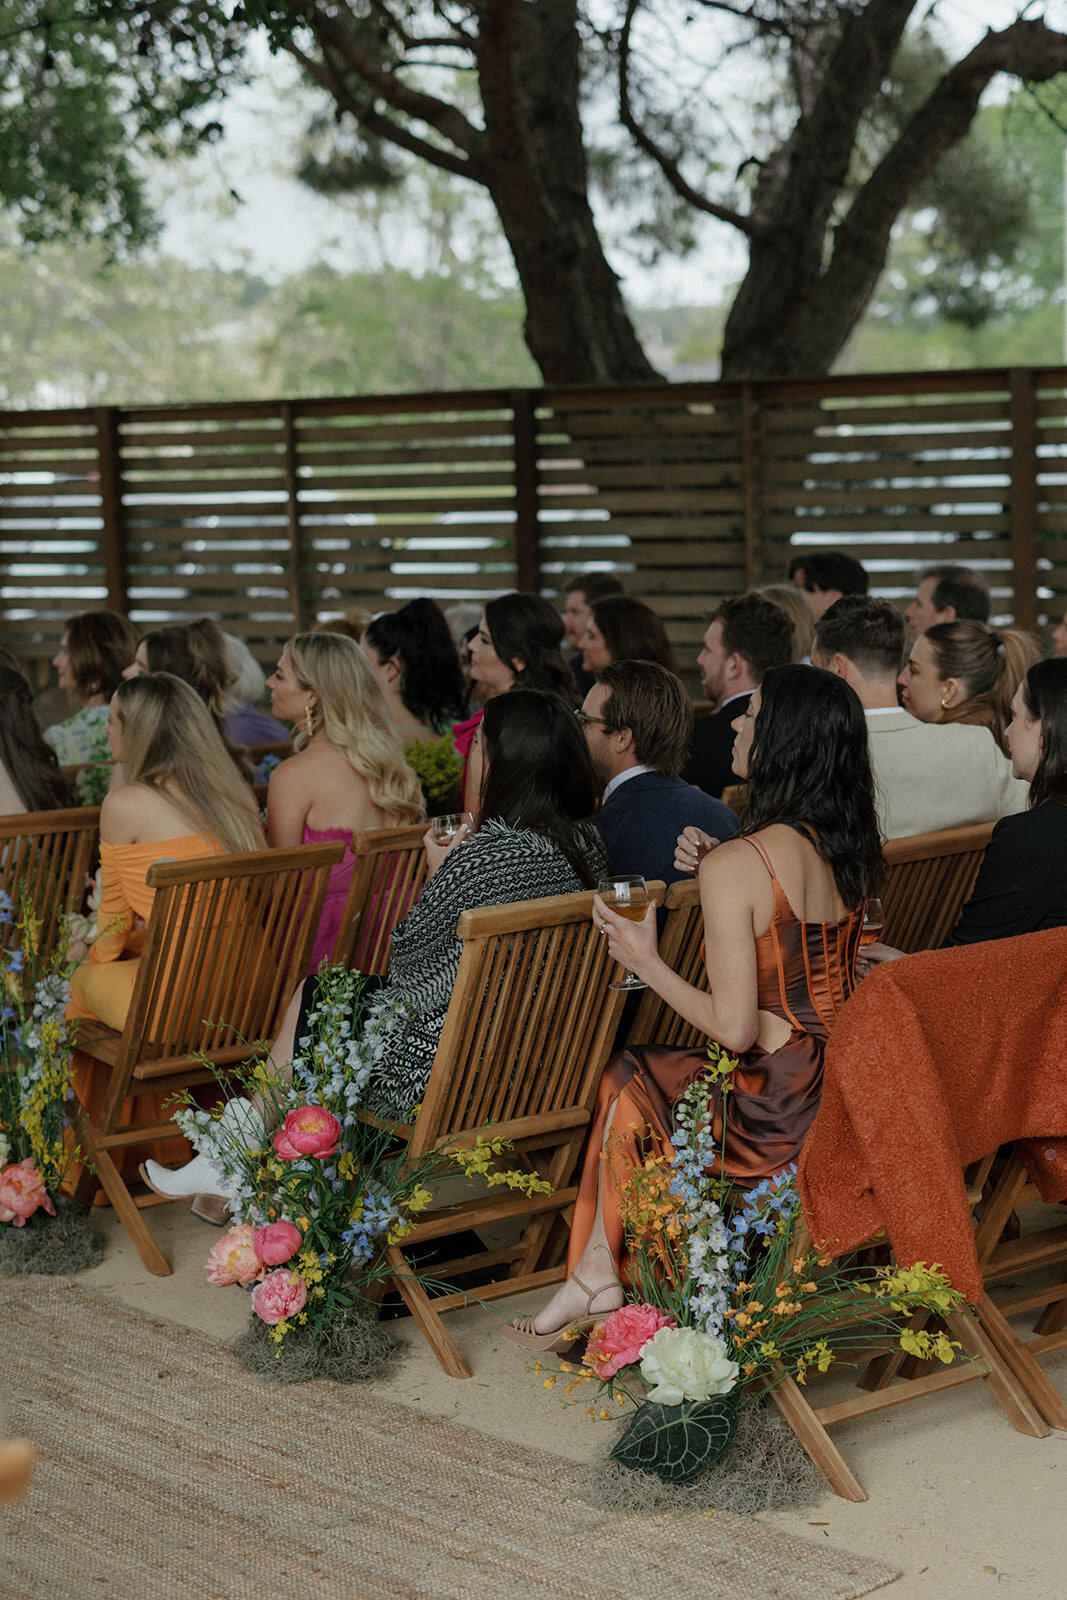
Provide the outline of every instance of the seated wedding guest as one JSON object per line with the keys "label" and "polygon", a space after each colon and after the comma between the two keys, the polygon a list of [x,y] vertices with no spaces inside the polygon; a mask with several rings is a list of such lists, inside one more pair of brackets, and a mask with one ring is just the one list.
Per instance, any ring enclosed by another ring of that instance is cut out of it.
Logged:
{"label": "seated wedding guest", "polygon": [[[514,590],[487,602],[479,628],[469,645],[472,682],[477,685],[483,706],[494,697],[517,687],[538,688],[561,696],[577,707],[579,700],[571,672],[562,655],[563,623],[554,608],[539,595]],[[473,811],[482,778],[478,764],[480,748],[473,740],[483,714],[481,709],[453,728],[456,749],[466,762],[463,780],[463,809]]]}
{"label": "seated wedding guest", "polygon": [[231,679],[224,716],[224,724],[228,738],[235,746],[242,747],[286,742],[289,736],[285,726],[260,707],[267,694],[264,672],[243,639],[226,632],[223,636]]}
{"label": "seated wedding guest", "polygon": [[121,682],[109,707],[109,738],[114,761],[122,764],[125,782],[106,796],[101,811],[101,885],[97,937],[84,964],[75,969],[71,981],[72,1015],[94,1017],[121,1031],[136,977],[140,932],[134,923],[148,919],[155,891],[144,882],[149,867],[162,858],[177,861],[264,848],[263,835],[252,794],[238,776],[203,702],[190,686],[170,674],[154,673]]}
{"label": "seated wedding guest", "polygon": [[627,595],[614,595],[593,601],[583,640],[582,663],[585,672],[594,674],[609,663],[624,660],[651,660],[673,673],[676,669],[673,655],[663,623],[654,610],[643,601]]}
{"label": "seated wedding guest", "polygon": [[[735,772],[748,780],[748,811],[744,834],[703,855],[699,872],[709,990],[693,987],[664,965],[657,951],[654,912],[635,924],[615,914],[599,896],[594,902],[594,918],[609,938],[609,951],[706,1037],[737,1057],[728,1093],[716,1092],[714,1164],[743,1186],[780,1170],[795,1159],[818,1107],[825,1042],[854,985],[854,968],[866,897],[883,868],[862,711],[856,697],[840,679],[809,666],[791,664],[770,670],[736,721]],[[584,1329],[622,1303],[623,1240],[615,1176],[655,1153],[671,1156],[671,1106],[709,1063],[704,1044],[687,1050],[653,1046],[618,1052],[605,1067],[574,1215],[566,1281],[537,1316],[521,1318],[505,1334],[533,1349],[565,1348],[560,1337],[576,1321]]]}
{"label": "seated wedding guest", "polygon": [[[441,609],[431,599],[417,598],[395,612],[379,612],[369,623],[360,642],[383,694],[389,719],[402,742],[406,759],[420,777],[430,769],[422,757],[455,759],[451,727],[466,711],[466,695],[457,652]],[[457,767],[452,787],[460,776]]]}
{"label": "seated wedding guest", "polygon": [[482,605],[476,601],[460,601],[443,608],[443,614],[458,654],[465,637],[477,630],[482,612]]}
{"label": "seated wedding guest", "polygon": [[778,606],[760,594],[751,593],[724,601],[711,616],[698,660],[705,695],[716,704],[715,712],[696,721],[690,751],[680,776],[715,797],[721,797],[724,788],[737,782],[732,766],[733,724],[768,669],[792,661],[795,638],[790,620]]}
{"label": "seated wedding guest", "polygon": [[0,815],[71,808],[78,803],[74,790],[60,770],[54,749],[44,740],[34,709],[32,691],[21,671],[0,664]]}
{"label": "seated wedding guest", "polygon": [[[571,707],[557,696],[521,687],[490,699],[477,737],[485,743],[480,819],[469,835],[465,826],[447,846],[427,834],[428,880],[416,905],[394,930],[389,975],[370,1000],[367,1014],[390,1018],[385,1044],[366,1089],[365,1104],[374,1113],[406,1118],[424,1094],[459,965],[462,946],[455,929],[461,911],[518,899],[533,899],[590,888],[608,868],[599,837],[586,820],[595,803],[596,783],[580,728]],[[295,1040],[315,1036],[316,981],[310,979],[295,993],[270,1054],[276,1070],[288,1082]],[[176,1198],[196,1192],[226,1195],[225,1183],[205,1153],[174,1173],[150,1161],[144,1176],[156,1191]],[[258,1142],[264,1134],[250,1101],[231,1100],[230,1125]]]}
{"label": "seated wedding guest", "polygon": [[897,703],[897,681],[905,645],[905,622],[887,601],[850,595],[838,601],[823,614],[815,630],[813,663],[842,677],[858,695],[865,713],[879,818],[884,838],[896,838],[999,818],[1022,810],[1026,804],[1026,785],[1012,774],[1012,765],[982,728],[962,723],[933,724],[921,721]]}
{"label": "seated wedding guest", "polygon": [[191,624],[174,625],[148,633],[139,641],[133,660],[122,675],[125,680],[149,673],[166,672],[189,684],[197,693],[209,711],[221,739],[242,778],[249,784],[252,780],[252,768],[245,752],[231,741],[226,724],[226,713],[233,676],[224,636],[216,622],[206,616]]}
{"label": "seated wedding guest", "polygon": [[[996,823],[971,894],[944,943],[948,946],[969,944],[1067,926],[1067,660],[1048,659],[1031,666],[1015,694],[1006,736],[1016,777],[1029,783],[1029,809]],[[864,951],[864,958],[873,962],[898,957],[901,953],[877,942]]]}
{"label": "seated wedding guest", "polygon": [[788,575],[791,583],[806,595],[814,622],[818,620],[826,609],[844,595],[866,595],[868,588],[868,575],[858,560],[844,552],[835,550],[812,549],[797,555],[789,562]]}
{"label": "seated wedding guest", "polygon": [[1062,658],[1067,657],[1067,611],[1052,633],[1052,646],[1051,653],[1053,657]]}
{"label": "seated wedding guest", "polygon": [[54,749],[61,767],[110,761],[108,738],[108,704],[138,646],[136,634],[126,618],[110,610],[77,613],[67,621],[53,664],[57,669],[59,685],[82,703],[79,710],[70,718],[45,730],[44,738]]}
{"label": "seated wedding guest", "polygon": [[678,775],[689,744],[693,722],[692,704],[680,679],[660,665],[646,661],[620,661],[602,668],[579,713],[596,776],[603,789],[601,806],[592,819],[603,840],[612,871],[672,882],[684,875],[674,865],[676,838],[685,826],[694,826],[718,842],[731,837],[738,831],[737,815],[720,801],[682,781]]}
{"label": "seated wedding guest", "polygon": [[794,643],[792,660],[798,663],[810,663],[814,623],[810,605],[802,590],[791,584],[770,584],[760,586],[755,592],[772,602],[785,612],[793,627]]}
{"label": "seated wedding guest", "polygon": [[582,665],[582,655],[586,628],[591,616],[591,607],[594,601],[624,592],[624,585],[613,573],[597,571],[574,577],[566,584],[563,618],[567,645],[577,653],[569,661],[580,695],[584,696],[595,681],[593,672],[586,672]]}
{"label": "seated wedding guest", "polygon": [[424,814],[418,779],[405,761],[400,737],[390,723],[383,695],[361,647],[345,635],[322,632],[295,636],[284,647],[275,672],[268,681],[273,713],[296,728],[294,743],[297,753],[279,764],[270,775],[267,799],[267,835],[270,846],[286,848],[343,839],[347,847],[342,861],[333,867],[309,965],[311,972],[333,952],[355,863],[351,848],[351,834],[365,829],[411,823]]}
{"label": "seated wedding guest", "polygon": [[924,722],[975,725],[989,729],[1001,750],[1008,755],[1004,734],[1011,714],[1012,698],[1026,670],[1039,657],[1038,645],[1031,635],[1015,630],[994,630],[982,622],[938,623],[917,638],[898,680],[903,707]]}
{"label": "seated wedding guest", "polygon": [[990,594],[984,577],[975,570],[956,563],[928,566],[920,572],[916,595],[905,611],[909,642],[914,643],[919,636],[935,625],[958,621],[975,621],[987,623],[990,615]]}

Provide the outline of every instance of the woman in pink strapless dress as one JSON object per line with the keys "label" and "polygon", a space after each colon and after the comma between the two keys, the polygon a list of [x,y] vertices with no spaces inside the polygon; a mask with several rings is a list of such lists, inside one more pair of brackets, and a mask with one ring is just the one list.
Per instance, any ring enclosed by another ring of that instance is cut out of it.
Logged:
{"label": "woman in pink strapless dress", "polygon": [[308,970],[314,973],[323,959],[331,957],[340,927],[354,864],[350,845],[352,834],[368,828],[403,825],[424,815],[419,781],[405,762],[401,740],[390,723],[382,693],[358,643],[341,634],[298,634],[284,646],[276,671],[268,681],[273,714],[296,727],[295,754],[273,770],[268,789],[268,842],[275,847],[343,839],[348,845],[344,858],[332,870]]}

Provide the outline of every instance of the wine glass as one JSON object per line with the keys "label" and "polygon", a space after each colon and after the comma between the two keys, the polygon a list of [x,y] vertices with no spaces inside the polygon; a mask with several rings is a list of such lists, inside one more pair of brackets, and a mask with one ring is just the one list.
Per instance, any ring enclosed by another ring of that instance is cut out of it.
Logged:
{"label": "wine glass", "polygon": [[[598,882],[597,891],[602,900],[618,914],[626,919],[639,922],[643,920],[649,901],[647,886],[642,875],[617,875]],[[627,970],[625,977],[607,985],[612,990],[637,990],[646,988],[646,984]]]}
{"label": "wine glass", "polygon": [[881,900],[875,896],[869,896],[866,901],[863,921],[860,934],[860,947],[863,948],[879,940],[884,932],[885,917]]}
{"label": "wine glass", "polygon": [[469,827],[473,824],[473,815],[469,812],[445,814],[432,818],[430,825],[432,829],[434,838],[438,843],[447,844],[452,841],[459,829],[465,824]]}

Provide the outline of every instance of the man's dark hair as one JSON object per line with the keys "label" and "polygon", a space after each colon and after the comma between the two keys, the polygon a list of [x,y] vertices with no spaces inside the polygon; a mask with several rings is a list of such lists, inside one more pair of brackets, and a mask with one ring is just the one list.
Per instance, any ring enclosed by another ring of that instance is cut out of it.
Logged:
{"label": "man's dark hair", "polygon": [[797,569],[804,573],[804,587],[807,592],[837,590],[843,595],[866,595],[868,588],[868,575],[858,560],[843,552],[834,550],[811,550],[795,557],[790,563],[789,574],[792,579]]}
{"label": "man's dark hair", "polygon": [[973,621],[988,622],[990,613],[990,594],[984,578],[975,570],[962,565],[944,564],[926,567],[919,574],[919,584],[931,578],[936,581],[930,597],[933,605],[939,612],[950,606],[954,608],[957,621]]}
{"label": "man's dark hair", "polygon": [[711,615],[711,621],[721,620],[725,655],[738,654],[744,659],[755,682],[760,683],[765,673],[773,667],[792,662],[794,634],[792,623],[783,611],[771,601],[755,592],[725,600]]}
{"label": "man's dark hair", "polygon": [[636,761],[667,777],[677,776],[685,763],[692,735],[693,705],[681,681],[674,673],[658,663],[644,660],[612,661],[597,674],[597,679],[609,692],[602,709],[605,727],[611,730],[625,728],[631,731]]}
{"label": "man's dark hair", "polygon": [[562,592],[568,594],[575,592],[581,593],[590,607],[595,601],[614,595],[620,595],[625,592],[623,583],[612,573],[596,571],[575,576],[566,582]]}
{"label": "man's dark hair", "polygon": [[816,624],[813,650],[826,664],[838,653],[848,658],[864,677],[897,676],[902,666],[906,640],[906,627],[903,617],[886,601],[865,596],[849,595],[841,598],[830,606]]}

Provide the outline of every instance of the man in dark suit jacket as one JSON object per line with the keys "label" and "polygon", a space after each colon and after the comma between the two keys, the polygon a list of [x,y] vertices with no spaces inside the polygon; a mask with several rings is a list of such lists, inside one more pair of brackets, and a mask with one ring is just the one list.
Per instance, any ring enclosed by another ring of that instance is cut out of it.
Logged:
{"label": "man in dark suit jacket", "polygon": [[672,882],[684,875],[674,868],[675,841],[685,826],[695,826],[721,842],[738,831],[738,817],[724,804],[688,784],[677,775],[689,741],[693,708],[680,679],[657,663],[620,660],[602,669],[580,712],[593,765],[605,791],[601,807],[592,820],[601,833],[613,872]]}
{"label": "man in dark suit jacket", "polygon": [[698,660],[705,694],[717,704],[714,712],[696,722],[688,757],[681,770],[682,778],[712,796],[721,797],[724,788],[738,781],[732,769],[733,721],[746,709],[748,701],[770,668],[793,660],[794,637],[792,623],[783,611],[755,591],[723,602],[711,617]]}

